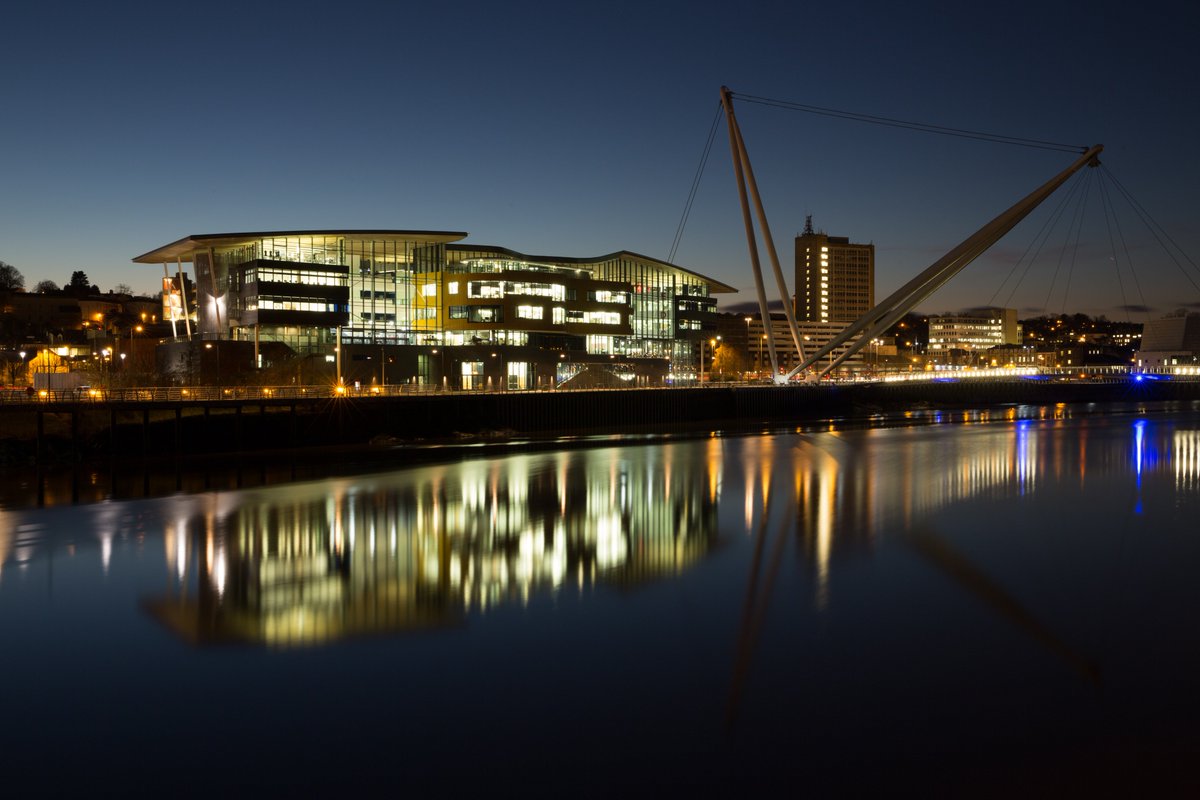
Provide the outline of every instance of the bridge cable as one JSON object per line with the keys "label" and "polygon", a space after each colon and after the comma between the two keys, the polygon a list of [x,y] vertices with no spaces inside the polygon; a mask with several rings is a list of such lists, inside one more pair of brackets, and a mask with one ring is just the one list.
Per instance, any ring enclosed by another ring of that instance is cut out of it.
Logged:
{"label": "bridge cable", "polygon": [[999,285],[989,301],[988,306],[995,306],[997,300],[1004,288],[1013,277],[1022,262],[1026,262],[1025,268],[1013,284],[1002,305],[1011,308],[1013,298],[1036,261],[1066,208],[1081,184],[1082,178],[1077,177],[1070,184],[1067,191],[1060,196],[1057,204],[1021,255],[1014,263],[1009,273]]}
{"label": "bridge cable", "polygon": [[818,115],[906,129],[915,131],[1032,148],[1077,153],[1086,153],[1090,146],[1084,146],[956,128],[847,111],[732,92],[734,97],[743,101],[788,110],[793,110]]}
{"label": "bridge cable", "polygon": [[[1114,227],[1119,232],[1119,226],[1106,183],[1103,179],[1099,182],[1100,193],[1105,223],[1110,246],[1110,257],[1113,262],[1122,302],[1122,308],[1125,313],[1126,322],[1132,323],[1130,312],[1131,307],[1126,294],[1120,266],[1114,233]],[[1125,251],[1126,262],[1140,295],[1141,289],[1136,280],[1136,274],[1126,246]],[[1143,312],[1145,312],[1145,302],[1143,297]],[[1124,238],[1120,236],[1121,241],[1124,246]]]}
{"label": "bridge cable", "polygon": [[[1049,313],[1054,289],[1058,281],[1059,274],[1062,270],[1064,257],[1069,248],[1077,221],[1080,217],[1080,208],[1082,201],[1079,197],[1075,197],[1076,203],[1072,209],[1071,218],[1068,222],[1066,231],[1047,293],[1043,305],[1047,313]],[[1083,189],[1076,193],[1081,196],[1087,193]],[[1081,179],[1079,184],[1082,188],[1085,179]],[[1065,296],[1064,298],[1064,314],[1065,312]]]}
{"label": "bridge cable", "polygon": [[[1126,200],[1135,211],[1167,255],[1198,292],[1200,287],[1176,257],[1176,252],[1195,270],[1200,274],[1200,268],[1149,213],[1132,195],[1108,169],[1102,165],[1104,171]],[[1168,247],[1167,242],[1174,248],[1175,253]]]}
{"label": "bridge cable", "polygon": [[1081,198],[1077,216],[1077,224],[1075,228],[1075,237],[1071,248],[1064,290],[1063,304],[1061,313],[1065,315],[1074,269],[1077,261],[1079,249],[1082,239],[1082,232],[1087,204],[1092,185],[1095,181],[1089,170],[1085,179],[1087,186]]}
{"label": "bridge cable", "polygon": [[715,137],[722,110],[722,105],[718,102],[703,153],[692,183],[667,259],[667,263],[674,263],[674,259],[684,231]]}

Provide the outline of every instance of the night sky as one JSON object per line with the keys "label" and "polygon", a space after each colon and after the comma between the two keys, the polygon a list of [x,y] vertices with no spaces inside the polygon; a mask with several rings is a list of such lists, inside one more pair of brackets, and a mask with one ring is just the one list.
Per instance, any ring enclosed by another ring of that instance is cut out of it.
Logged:
{"label": "night sky", "polygon": [[[1104,164],[1193,261],[1200,261],[1200,167],[1194,41],[1196,16],[1185,2],[881,3],[728,2],[292,3],[77,3],[16,0],[0,13],[0,259],[20,268],[29,288],[44,277],[62,284],[79,268],[104,290],[122,281],[150,293],[161,276],[156,267],[130,264],[132,257],[189,234],[280,229],[379,228],[469,231],[469,241],[535,254],[588,257],[623,249],[666,259],[724,84],[741,93],[921,122],[1082,145],[1105,143]],[[881,298],[1073,159],[1070,154],[922,134],[741,103],[736,108],[788,275],[794,237],[810,213],[818,229],[877,245],[877,297]],[[1135,268],[1119,279],[1094,177],[1077,248],[1067,234],[1069,210],[1015,294],[999,286],[1057,204],[1057,197],[922,307],[935,312],[1005,301],[1027,315],[1065,310],[1105,314],[1140,321],[1184,305],[1200,307],[1200,294],[1118,197],[1117,268]],[[720,300],[725,308],[754,298],[725,131],[720,128],[675,262],[744,290]]]}

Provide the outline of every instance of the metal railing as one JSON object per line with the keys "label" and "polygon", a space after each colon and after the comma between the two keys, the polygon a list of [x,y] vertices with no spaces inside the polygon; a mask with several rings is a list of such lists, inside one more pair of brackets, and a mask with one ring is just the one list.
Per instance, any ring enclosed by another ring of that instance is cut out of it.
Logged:
{"label": "metal railing", "polygon": [[[681,380],[668,385],[629,387],[532,388],[528,389],[492,388],[461,389],[429,384],[401,384],[382,386],[331,385],[140,387],[84,387],[73,389],[35,389],[19,387],[0,387],[0,404],[58,403],[175,402],[237,401],[246,402],[295,399],[366,398],[436,395],[530,394],[592,391],[623,392],[631,388],[668,390],[775,386],[769,378],[753,378],[742,381],[709,381]],[[869,382],[984,381],[1002,379],[1023,379],[1036,378],[1087,383],[1128,381],[1138,373],[1187,381],[1200,380],[1200,376],[1169,368],[1134,370],[1124,367],[1094,369],[980,370],[964,370],[864,375],[847,378],[822,378],[820,385]],[[794,380],[786,385],[796,385],[803,382]]]}

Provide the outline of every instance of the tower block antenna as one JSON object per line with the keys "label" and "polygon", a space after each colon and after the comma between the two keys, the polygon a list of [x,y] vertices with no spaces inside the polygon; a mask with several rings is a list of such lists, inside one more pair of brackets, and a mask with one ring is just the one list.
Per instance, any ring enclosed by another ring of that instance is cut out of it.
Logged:
{"label": "tower block antenna", "polygon": [[722,86],[720,90],[721,102],[726,114],[729,131],[729,139],[751,263],[753,271],[761,318],[768,345],[773,377],[776,383],[783,383],[789,376],[780,375],[777,355],[763,281],[757,241],[747,196],[747,189],[753,197],[759,224],[767,251],[770,258],[792,337],[801,361],[805,358],[802,344],[793,308],[754,175],[741,133],[733,111],[732,94],[728,87]]}
{"label": "tower block antenna", "polygon": [[887,330],[914,307],[932,294],[1005,235],[1076,172],[1085,166],[1098,167],[1103,145],[1097,144],[1088,149],[1071,165],[988,223],[853,323],[819,350],[804,360],[785,376],[785,380],[809,368],[855,337],[860,337],[832,362],[819,368],[818,376],[825,375]]}

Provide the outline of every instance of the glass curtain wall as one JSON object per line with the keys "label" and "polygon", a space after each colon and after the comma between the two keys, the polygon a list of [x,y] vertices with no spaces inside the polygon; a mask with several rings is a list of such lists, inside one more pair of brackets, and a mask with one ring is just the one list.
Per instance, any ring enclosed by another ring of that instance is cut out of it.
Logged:
{"label": "glass curtain wall", "polygon": [[[632,291],[631,336],[592,335],[587,337],[588,352],[599,354],[613,354],[637,357],[669,358],[678,364],[690,364],[695,359],[690,342],[676,340],[675,298],[679,295],[708,296],[708,286],[702,279],[664,265],[635,258],[624,257],[588,263],[570,261],[533,263],[516,259],[511,255],[481,249],[475,251],[455,248],[449,255],[448,272],[473,273],[516,271],[537,271],[627,283]],[[502,282],[496,281],[494,287],[473,287],[476,293],[492,288],[498,297],[504,294]],[[527,294],[539,294],[531,283],[521,285]]]}
{"label": "glass curtain wall", "polygon": [[[221,299],[229,287],[229,277],[237,266],[255,260],[316,264],[342,265],[349,268],[348,282],[350,305],[350,322],[342,331],[342,342],[388,345],[419,344],[440,344],[441,330],[438,313],[437,281],[444,264],[444,246],[439,243],[397,239],[354,239],[336,236],[282,236],[266,238],[215,253],[213,270],[205,271],[208,282],[215,287],[215,297],[208,315],[214,320],[221,311]],[[325,346],[335,338],[332,330],[306,330],[291,327],[261,331],[262,338],[283,341],[303,351]]]}
{"label": "glass curtain wall", "polygon": [[602,262],[598,265],[597,278],[604,280],[615,280],[629,283],[633,289],[631,324],[633,335],[629,337],[614,337],[613,348],[617,354],[638,357],[671,358],[675,356],[675,309],[674,296],[698,286],[701,292],[705,290],[703,283],[684,274],[636,259],[621,258]]}

